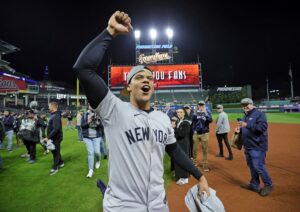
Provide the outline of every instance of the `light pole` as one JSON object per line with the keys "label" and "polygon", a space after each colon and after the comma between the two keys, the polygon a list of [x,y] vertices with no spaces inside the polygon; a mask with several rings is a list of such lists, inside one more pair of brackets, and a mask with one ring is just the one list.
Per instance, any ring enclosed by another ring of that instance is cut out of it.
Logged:
{"label": "light pole", "polygon": [[139,62],[140,48],[139,49],[140,42],[140,38],[141,34],[140,30],[135,30],[134,34],[135,38],[136,50],[136,64],[140,63]]}
{"label": "light pole", "polygon": [[268,75],[266,78],[267,92],[267,101],[269,101],[269,84]]}
{"label": "light pole", "polygon": [[171,28],[167,28],[166,31],[167,36],[168,38],[169,52],[170,60],[169,58],[169,63],[173,63],[173,30]]}
{"label": "light pole", "polygon": [[152,29],[154,28],[150,29],[150,37],[152,41],[152,54],[153,56],[156,52],[155,45],[156,45],[156,41],[157,33],[156,29]]}
{"label": "light pole", "polygon": [[293,86],[293,77],[292,73],[291,64],[290,65],[289,72],[290,80],[291,94],[291,99],[295,98],[294,97]]}

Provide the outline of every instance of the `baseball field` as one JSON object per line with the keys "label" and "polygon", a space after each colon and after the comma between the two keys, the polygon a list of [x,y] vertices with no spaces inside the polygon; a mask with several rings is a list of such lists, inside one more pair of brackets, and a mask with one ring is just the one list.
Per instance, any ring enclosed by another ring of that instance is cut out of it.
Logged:
{"label": "baseball field", "polygon": [[[267,114],[269,125],[269,149],[266,160],[266,164],[274,184],[274,191],[269,197],[262,197],[256,193],[240,188],[240,184],[249,182],[250,178],[250,173],[245,160],[243,150],[240,151],[233,148],[234,160],[229,162],[223,158],[214,157],[218,154],[218,147],[216,138],[214,134],[215,123],[211,124],[211,130],[209,144],[209,166],[211,171],[205,174],[211,187],[217,191],[217,195],[224,204],[226,211],[235,212],[243,211],[250,212],[259,212],[300,211],[300,207],[299,203],[300,197],[300,186],[299,182],[300,172],[300,167],[298,163],[300,159],[299,151],[300,149],[300,114],[290,113],[276,113],[272,114]],[[197,181],[190,177],[190,183],[186,186],[177,186],[173,181],[168,189],[168,195],[170,211],[178,211],[183,212],[188,211],[185,206],[184,197],[188,190]],[[236,123],[235,121],[237,117],[242,117],[237,114],[230,114],[231,124],[231,129],[233,129]],[[201,147],[197,158],[201,161]],[[224,145],[224,154],[228,153]],[[233,135],[231,132],[229,138]]]}
{"label": "baseball field", "polygon": [[[107,160],[102,159],[100,169],[96,170],[93,178],[89,179],[85,177],[88,171],[87,166],[87,156],[85,144],[77,141],[77,134],[76,130],[64,131],[64,139],[62,145],[62,156],[66,164],[55,176],[48,176],[52,161],[52,154],[43,155],[42,147],[37,146],[37,162],[29,165],[20,155],[26,153],[24,145],[16,148],[11,152],[0,151],[4,164],[4,168],[0,170],[0,211],[102,211],[102,197],[96,185],[96,180],[100,178],[107,182]],[[214,134],[215,123],[212,123],[209,144],[209,163],[211,171],[205,174],[211,187],[217,191],[217,195],[222,201],[227,211],[300,211],[299,201],[300,197],[300,187],[299,183],[300,169],[298,163],[300,156],[298,152],[300,148],[300,113],[271,113],[267,115],[269,123],[269,149],[266,162],[275,187],[274,193],[267,197],[262,197],[255,193],[241,189],[239,184],[249,182],[249,172],[244,158],[243,151],[234,150],[234,161],[229,161],[214,156],[218,153],[217,141]],[[188,185],[176,186],[169,169],[169,159],[165,157],[165,179],[170,211],[181,212],[188,211],[185,206],[184,197],[189,188],[197,182],[191,176]],[[231,128],[234,128],[236,118],[241,117],[241,114],[230,114]],[[201,160],[201,152],[199,151],[199,160]],[[224,150],[225,156],[228,151]]]}

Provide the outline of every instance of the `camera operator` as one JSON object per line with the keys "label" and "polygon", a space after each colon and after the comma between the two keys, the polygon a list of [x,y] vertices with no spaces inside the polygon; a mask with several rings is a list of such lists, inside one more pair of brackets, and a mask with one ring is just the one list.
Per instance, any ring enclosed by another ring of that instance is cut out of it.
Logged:
{"label": "camera operator", "polygon": [[89,109],[82,117],[81,122],[82,134],[84,142],[85,142],[88,154],[88,166],[89,170],[87,176],[85,177],[90,178],[91,178],[94,172],[94,154],[96,157],[96,161],[95,168],[98,169],[100,168],[100,160],[101,156],[100,149],[100,143],[103,142],[103,126],[100,120],[91,108],[89,108]]}

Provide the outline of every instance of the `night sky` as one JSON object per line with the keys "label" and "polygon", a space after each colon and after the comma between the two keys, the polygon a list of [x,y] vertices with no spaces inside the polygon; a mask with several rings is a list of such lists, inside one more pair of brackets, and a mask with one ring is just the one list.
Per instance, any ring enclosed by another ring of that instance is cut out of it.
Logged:
{"label": "night sky", "polygon": [[[96,1],[85,0],[78,3],[58,1],[18,1],[9,0],[1,2],[0,25],[0,39],[19,47],[21,51],[5,56],[1,59],[11,62],[10,66],[19,72],[27,74],[38,80],[42,80],[43,76],[44,66],[48,64],[51,79],[55,81],[65,81],[75,86],[75,75],[71,68],[83,47],[107,26],[107,22],[112,13],[116,10],[126,11],[131,17],[133,27],[142,31],[141,44],[151,44],[148,34],[150,27],[155,27],[158,31],[157,44],[166,44],[165,28],[169,26],[173,28],[174,32],[173,44],[179,48],[179,57],[185,63],[196,63],[198,54],[203,69],[204,87],[226,86],[238,86],[249,84],[253,87],[254,97],[265,97],[266,77],[268,76],[270,89],[279,89],[282,96],[290,96],[290,89],[289,64],[292,68],[294,83],[294,96],[300,95],[300,22],[299,11],[295,1],[281,1],[277,4],[272,1],[187,1],[128,1],[124,0]],[[105,58],[98,71],[106,80],[105,70],[110,60],[114,64],[133,64],[135,60],[135,43],[133,33],[127,36],[118,37],[108,50]]]}

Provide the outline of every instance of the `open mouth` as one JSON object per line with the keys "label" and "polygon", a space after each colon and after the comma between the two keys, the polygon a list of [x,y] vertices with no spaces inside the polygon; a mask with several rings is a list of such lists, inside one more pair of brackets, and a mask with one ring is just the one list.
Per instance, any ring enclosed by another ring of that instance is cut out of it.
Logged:
{"label": "open mouth", "polygon": [[150,90],[150,86],[149,85],[145,85],[141,88],[143,92],[148,93]]}

